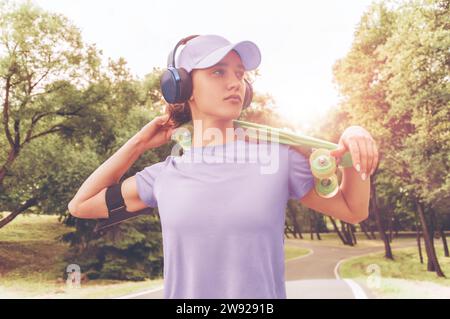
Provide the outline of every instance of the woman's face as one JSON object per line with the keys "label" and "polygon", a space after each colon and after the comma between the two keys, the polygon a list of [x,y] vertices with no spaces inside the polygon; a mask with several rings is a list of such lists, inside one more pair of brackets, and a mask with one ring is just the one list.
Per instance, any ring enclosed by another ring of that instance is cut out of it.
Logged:
{"label": "woman's face", "polygon": [[[194,69],[191,73],[193,84],[193,94],[189,101],[193,119],[203,119],[207,117],[217,120],[230,120],[238,118],[242,110],[245,93],[245,84],[244,80],[245,72],[242,62],[238,54],[233,49],[218,63],[212,67],[204,69]],[[230,95],[237,95],[240,99],[229,99]]]}

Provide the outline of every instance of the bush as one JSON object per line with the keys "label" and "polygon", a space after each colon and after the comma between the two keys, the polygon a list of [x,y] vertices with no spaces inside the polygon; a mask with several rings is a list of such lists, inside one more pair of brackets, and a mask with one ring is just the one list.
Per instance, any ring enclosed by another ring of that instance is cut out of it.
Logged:
{"label": "bush", "polygon": [[91,220],[82,220],[69,217],[67,223],[75,223],[76,231],[63,235],[63,240],[71,243],[70,253],[66,259],[66,263],[79,265],[83,273],[86,273],[89,279],[109,279],[138,281],[162,277],[163,271],[162,237],[159,216],[156,214],[148,216],[140,216],[112,227],[102,235],[92,233],[96,222]]}

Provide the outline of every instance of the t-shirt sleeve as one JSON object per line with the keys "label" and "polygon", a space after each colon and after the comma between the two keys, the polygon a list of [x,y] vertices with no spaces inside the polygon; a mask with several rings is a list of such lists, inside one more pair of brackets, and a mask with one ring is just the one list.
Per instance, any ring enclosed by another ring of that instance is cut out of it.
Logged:
{"label": "t-shirt sleeve", "polygon": [[150,207],[157,208],[157,201],[154,192],[154,187],[156,179],[159,175],[165,166],[165,162],[159,162],[154,164],[153,164],[136,173],[136,178],[138,194],[141,200]]}
{"label": "t-shirt sleeve", "polygon": [[289,194],[289,199],[295,199],[299,200],[307,194],[314,186],[314,176],[313,176],[310,168],[309,159],[302,154],[301,154],[290,147],[288,149],[288,172]]}

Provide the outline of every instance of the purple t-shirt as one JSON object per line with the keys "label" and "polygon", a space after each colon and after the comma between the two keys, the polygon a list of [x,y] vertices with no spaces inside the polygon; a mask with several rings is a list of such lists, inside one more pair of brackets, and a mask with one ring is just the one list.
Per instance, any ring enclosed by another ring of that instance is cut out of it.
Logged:
{"label": "purple t-shirt", "polygon": [[164,161],[149,166],[136,174],[138,192],[141,200],[151,207],[158,207],[162,229],[164,261],[164,297],[185,299],[192,298],[210,299],[227,298],[286,298],[284,271],[284,237],[285,211],[288,199],[300,199],[313,188],[314,181],[307,158],[285,144],[260,144],[238,140],[226,144],[195,147],[185,151],[182,156],[169,155]]}

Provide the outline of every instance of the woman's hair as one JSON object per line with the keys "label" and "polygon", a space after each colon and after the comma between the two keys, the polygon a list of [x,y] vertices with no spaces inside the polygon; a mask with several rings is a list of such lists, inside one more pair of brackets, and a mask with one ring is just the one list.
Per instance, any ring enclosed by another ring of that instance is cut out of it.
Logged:
{"label": "woman's hair", "polygon": [[166,113],[169,114],[169,118],[166,122],[171,122],[173,123],[175,128],[177,128],[184,124],[189,122],[192,121],[192,116],[189,103],[187,100],[185,103],[171,104],[167,104],[166,109]]}

